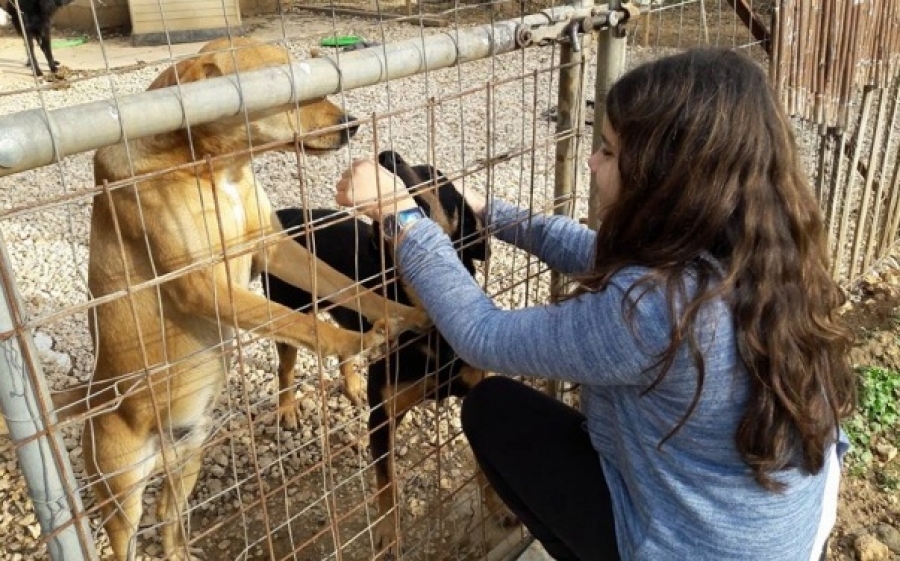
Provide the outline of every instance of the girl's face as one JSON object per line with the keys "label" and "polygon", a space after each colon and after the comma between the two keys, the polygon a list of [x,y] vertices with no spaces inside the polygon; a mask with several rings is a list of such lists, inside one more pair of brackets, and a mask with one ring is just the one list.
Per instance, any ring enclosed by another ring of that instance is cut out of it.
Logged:
{"label": "girl's face", "polygon": [[619,138],[609,123],[608,119],[604,117],[601,130],[601,144],[596,152],[592,154],[588,161],[589,167],[594,177],[596,188],[595,196],[597,200],[598,218],[602,221],[608,210],[618,199],[621,188],[621,179],[618,166],[619,146]]}

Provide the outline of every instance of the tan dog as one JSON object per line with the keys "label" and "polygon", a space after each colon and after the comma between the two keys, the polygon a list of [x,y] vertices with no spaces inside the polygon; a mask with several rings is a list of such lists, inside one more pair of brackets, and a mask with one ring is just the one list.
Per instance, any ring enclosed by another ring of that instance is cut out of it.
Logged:
{"label": "tan dog", "polygon": [[[428,323],[422,312],[388,302],[371,292],[343,303],[373,320],[375,328],[363,334],[338,328],[269,301],[247,288],[252,277],[264,269],[305,290],[327,295],[352,287],[354,282],[314,258],[306,249],[285,236],[266,246],[262,238],[277,235],[282,228],[263,190],[254,183],[249,154],[236,152],[278,141],[291,150],[293,136],[353,121],[325,99],[232,118],[173,132],[100,149],[94,159],[96,185],[139,177],[198,160],[195,165],[155,175],[97,194],[93,206],[90,241],[89,286],[95,299],[102,299],[91,320],[96,352],[96,367],[87,401],[68,410],[69,414],[100,406],[101,412],[87,419],[83,434],[84,460],[116,559],[123,560],[136,554],[135,534],[142,515],[142,495],[149,475],[164,466],[167,480],[158,503],[157,517],[166,524],[161,534],[166,558],[189,559],[185,533],[179,521],[202,466],[202,445],[210,430],[209,413],[225,379],[232,334],[240,329],[344,359],[362,359],[386,344],[386,334],[407,325],[420,327]],[[197,57],[165,70],[151,85],[150,89],[226,75],[289,62],[285,49],[234,38],[235,51],[227,51],[230,41],[222,38],[205,46]],[[304,147],[311,152],[333,150],[345,144],[353,131],[345,129],[303,139]],[[72,402],[71,395],[60,397],[59,402]],[[382,316],[391,313],[391,325]]]}

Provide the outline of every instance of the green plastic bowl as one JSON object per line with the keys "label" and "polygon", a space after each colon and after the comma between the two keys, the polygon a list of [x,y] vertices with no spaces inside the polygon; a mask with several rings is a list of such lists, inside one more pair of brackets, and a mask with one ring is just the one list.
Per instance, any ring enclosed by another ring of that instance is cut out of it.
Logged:
{"label": "green plastic bowl", "polygon": [[362,42],[362,38],[354,35],[350,35],[346,36],[332,36],[321,39],[320,45],[324,47],[343,47],[352,46]]}
{"label": "green plastic bowl", "polygon": [[58,39],[52,40],[51,45],[55,48],[65,48],[77,46],[84,44],[88,41],[86,36],[82,36],[80,37],[75,37]]}

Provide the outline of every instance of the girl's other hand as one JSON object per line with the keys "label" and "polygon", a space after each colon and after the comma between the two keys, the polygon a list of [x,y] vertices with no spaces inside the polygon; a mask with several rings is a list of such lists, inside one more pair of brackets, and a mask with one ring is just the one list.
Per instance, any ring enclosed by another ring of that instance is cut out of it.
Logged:
{"label": "girl's other hand", "polygon": [[485,196],[471,188],[462,189],[454,183],[454,186],[477,217],[484,223],[485,213],[487,204],[487,200]]}

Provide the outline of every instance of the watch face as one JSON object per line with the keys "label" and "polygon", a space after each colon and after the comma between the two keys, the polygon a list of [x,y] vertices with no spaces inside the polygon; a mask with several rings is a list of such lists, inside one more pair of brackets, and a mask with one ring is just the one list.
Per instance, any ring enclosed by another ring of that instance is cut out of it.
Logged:
{"label": "watch face", "polygon": [[398,230],[402,230],[407,225],[425,216],[422,210],[418,208],[409,209],[402,211],[396,214],[396,221]]}

